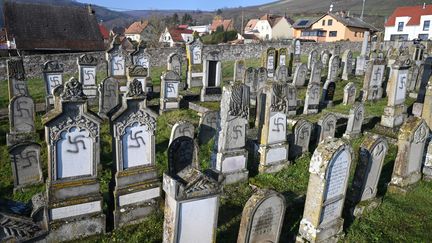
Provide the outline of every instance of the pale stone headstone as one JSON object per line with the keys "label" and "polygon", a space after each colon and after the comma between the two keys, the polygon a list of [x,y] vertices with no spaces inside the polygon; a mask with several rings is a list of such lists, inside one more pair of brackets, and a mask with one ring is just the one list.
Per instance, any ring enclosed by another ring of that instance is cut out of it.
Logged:
{"label": "pale stone headstone", "polygon": [[381,99],[383,95],[383,84],[385,77],[385,60],[375,59],[371,59],[367,68],[364,79],[362,94],[362,101],[372,100],[375,101]]}
{"label": "pale stone headstone", "polygon": [[82,89],[82,85],[76,78],[71,78],[71,80],[65,83],[60,105],[48,113],[43,119],[45,127],[45,138],[48,148],[48,165],[49,170],[47,184],[48,206],[48,223],[50,230],[49,240],[54,242],[72,240],[92,235],[104,233],[106,220],[102,210],[103,199],[100,193],[100,186],[98,178],[98,171],[100,167],[100,127],[103,120],[88,110],[86,99]]}
{"label": "pale stone headstone", "polygon": [[281,194],[271,190],[258,190],[248,200],[243,210],[237,242],[238,243],[261,242],[279,242],[279,239],[283,223],[286,207],[285,198]]}
{"label": "pale stone headstone", "polygon": [[161,82],[160,105],[160,113],[167,111],[167,110],[178,109],[180,105],[181,96],[179,95],[180,83],[180,76],[175,71],[169,70],[165,72],[164,72],[161,77]]}
{"label": "pale stone headstone", "polygon": [[427,88],[428,83],[430,78],[432,74],[432,57],[427,57],[424,63],[421,76],[421,81],[418,83],[418,87],[416,87],[416,90],[418,90],[418,93],[416,101],[413,106],[413,114],[418,117],[420,117],[422,113],[423,105],[425,101],[425,95]]}
{"label": "pale stone headstone", "polygon": [[283,65],[289,67],[290,61],[289,53],[287,48],[280,48],[278,51],[278,66],[282,66]]}
{"label": "pale stone headstone", "polygon": [[349,82],[344,88],[343,104],[346,105],[351,105],[355,103],[356,97],[356,87],[354,83],[353,82]]}
{"label": "pale stone headstone", "polygon": [[302,53],[301,47],[301,43],[300,39],[294,39],[293,42],[293,50],[294,48],[293,55],[293,68],[301,64],[301,51]]}
{"label": "pale stone headstone", "polygon": [[169,55],[167,62],[167,70],[173,71],[176,72],[181,78],[182,72],[182,66],[183,62],[182,57],[180,54],[176,53],[173,53]]}
{"label": "pale stone headstone", "polygon": [[249,87],[245,85],[237,83],[237,84],[226,86],[223,89],[220,114],[220,121],[217,136],[217,154],[216,158],[215,169],[225,176],[225,183],[229,184],[247,180],[248,176],[247,164],[248,152],[245,147],[247,138],[249,111]]}
{"label": "pale stone headstone", "polygon": [[201,96],[200,98],[201,102],[212,101],[220,101],[222,89],[221,90],[222,72],[222,64],[219,51],[212,51],[205,54],[203,62],[203,71],[204,75],[203,80],[203,86],[201,90]]}
{"label": "pale stone headstone", "polygon": [[427,181],[431,181],[432,179],[432,141],[430,141],[427,147],[426,157],[425,160],[423,170],[422,169],[423,175],[423,179]]}
{"label": "pale stone headstone", "polygon": [[197,161],[196,152],[197,146],[191,138],[187,137],[179,137],[170,144],[168,151],[168,173],[164,173],[163,178],[163,189],[166,193],[165,202],[164,219],[163,242],[176,242],[180,243],[199,242],[213,242],[216,236],[217,223],[218,219],[219,198],[222,190],[222,180],[216,171],[209,171],[205,173],[199,171],[199,165]]}
{"label": "pale stone headstone", "polygon": [[359,216],[366,210],[370,210],[377,207],[380,202],[376,198],[378,184],[380,177],[383,165],[388,149],[388,145],[387,141],[384,137],[377,135],[372,135],[366,137],[360,147],[359,154],[360,159],[357,165],[352,186],[352,191],[350,201],[356,205],[353,211],[353,216]]}
{"label": "pale stone headstone", "polygon": [[318,143],[325,140],[327,137],[334,138],[335,134],[337,122],[338,119],[336,115],[332,113],[326,113],[318,122],[318,132],[319,136]]}
{"label": "pale stone headstone", "polygon": [[329,65],[329,63],[331,56],[330,52],[327,50],[323,50],[321,53],[321,61],[323,65],[324,68],[327,68]]}
{"label": "pale stone headstone", "polygon": [[49,61],[43,64],[43,74],[45,83],[46,95],[45,102],[46,100],[46,110],[48,111],[53,108],[54,104],[53,95],[53,90],[58,86],[62,85],[63,83],[63,64],[62,64],[57,61]]}
{"label": "pale stone headstone", "polygon": [[258,90],[264,87],[267,81],[267,69],[263,67],[261,67],[257,69],[257,80]]}
{"label": "pale stone headstone", "polygon": [[12,58],[7,60],[8,85],[9,89],[9,100],[10,100],[15,96],[28,96],[29,94],[26,81],[25,80],[25,73],[23,64],[23,60],[20,58]]}
{"label": "pale stone headstone", "polygon": [[202,53],[203,45],[199,38],[195,38],[193,41],[186,44],[186,54],[188,62],[187,75],[187,80],[188,88],[197,87],[202,85],[203,72],[198,72],[194,71],[194,70],[203,68],[202,67],[203,61],[203,57]]}
{"label": "pale stone headstone", "polygon": [[95,57],[89,54],[83,54],[77,59],[79,74],[79,80],[82,84],[84,93],[90,101],[95,102],[96,102],[97,94],[97,83],[96,85],[97,77],[97,69],[98,59]]}
{"label": "pale stone headstone", "polygon": [[297,90],[295,86],[293,84],[289,83],[287,85],[287,100],[288,102],[287,113],[286,113],[288,117],[295,116],[297,113]]}
{"label": "pale stone headstone", "polygon": [[285,65],[281,65],[276,68],[275,81],[284,82],[288,82],[289,78],[289,74],[288,69]]}
{"label": "pale stone headstone", "polygon": [[353,55],[351,51],[352,50],[346,50],[343,54],[342,58],[343,68],[342,76],[342,80],[348,80],[351,75],[352,75],[353,71]]}
{"label": "pale stone headstone", "polygon": [[32,98],[27,96],[15,96],[10,100],[9,107],[9,112],[10,132],[11,134],[24,133],[30,133],[35,132],[35,122],[34,124],[35,116],[35,106],[34,102]]}
{"label": "pale stone headstone", "polygon": [[99,110],[98,115],[104,118],[108,118],[110,112],[120,104],[119,87],[119,82],[115,79],[111,77],[107,77],[109,78],[104,79],[99,86]]}
{"label": "pale stone headstone", "polygon": [[432,76],[431,76],[428,84],[426,87],[426,91],[425,95],[424,102],[422,109],[421,118],[423,118],[430,128],[432,128]]}
{"label": "pale stone headstone", "polygon": [[368,44],[370,33],[371,32],[366,31],[365,33],[364,31],[364,36],[362,44],[362,47],[360,55],[356,58],[356,64],[355,75],[360,76],[362,76],[363,75],[365,71],[366,65],[367,60],[365,59],[369,56],[368,49]]}
{"label": "pale stone headstone", "polygon": [[336,44],[331,50],[332,57],[333,56],[340,56],[341,54],[341,46],[338,44]]}
{"label": "pale stone headstone", "polygon": [[147,76],[150,76],[151,59],[151,55],[147,52],[147,50],[144,45],[142,41],[137,47],[137,50],[135,51],[131,54],[133,63],[133,65],[140,66],[141,66],[147,69]]}
{"label": "pale stone headstone", "polygon": [[429,135],[430,129],[422,118],[411,117],[406,120],[400,129],[398,137],[398,151],[394,166],[392,177],[388,189],[391,192],[399,192],[404,193],[420,180],[422,175],[421,170],[423,160],[423,156],[426,140]]}
{"label": "pale stone headstone", "polygon": [[297,64],[294,75],[293,84],[297,87],[303,87],[306,83],[306,78],[308,70],[306,64],[299,64],[298,66]]}
{"label": "pale stone headstone", "polygon": [[314,65],[318,62],[320,61],[318,56],[319,54],[317,50],[315,49],[313,50],[309,53],[307,66],[310,71]]}
{"label": "pale stone headstone", "polygon": [[356,103],[350,110],[347,126],[346,130],[344,134],[344,137],[351,138],[355,138],[359,136],[361,132],[363,122],[365,115],[365,109],[363,103]]}
{"label": "pale stone headstone", "polygon": [[200,144],[204,144],[208,143],[211,139],[215,137],[217,131],[219,116],[219,111],[208,111],[204,113],[203,113],[200,118],[200,123],[199,128],[198,139]]}
{"label": "pale stone headstone", "polygon": [[9,154],[11,162],[12,172],[14,180],[14,189],[20,188],[31,185],[37,184],[43,182],[43,176],[41,167],[40,156],[41,145],[31,142],[25,142],[23,143],[19,143],[9,148]]}
{"label": "pale stone headstone", "polygon": [[314,83],[320,84],[322,76],[321,76],[323,68],[323,64],[319,60],[313,64],[311,68],[310,78],[309,80],[309,84]]}
{"label": "pale stone headstone", "polygon": [[325,107],[329,107],[333,106],[333,100],[336,88],[336,83],[333,81],[327,80],[324,85],[322,90],[321,101],[320,101],[322,106]]}
{"label": "pale stone headstone", "polygon": [[109,50],[107,50],[106,55],[106,59],[108,63],[108,76],[111,77],[118,79],[116,80],[125,81],[126,79],[126,73],[127,67],[131,65],[132,61],[130,57],[128,52],[123,48],[118,38],[114,38],[112,42]]}
{"label": "pale stone headstone", "polygon": [[277,54],[275,49],[271,47],[267,49],[266,53],[265,53],[263,66],[267,69],[267,74],[269,78],[273,78],[274,76],[275,70],[277,66]]}
{"label": "pale stone headstone", "polygon": [[320,84],[318,83],[309,83],[306,91],[306,95],[304,107],[303,114],[314,114],[318,113],[319,109],[320,99]]}
{"label": "pale stone headstone", "polygon": [[343,235],[343,224],[344,220],[341,216],[346,194],[350,169],[352,160],[352,148],[341,139],[328,138],[319,144],[312,157],[309,168],[310,175],[309,180],[304,211],[302,220],[300,221],[299,234],[297,238],[297,242],[337,242]]}
{"label": "pale stone headstone", "polygon": [[258,106],[263,106],[258,110],[262,113],[257,113],[258,127],[259,134],[258,139],[259,143],[258,147],[259,159],[260,157],[259,171],[262,173],[270,173],[279,171],[288,164],[288,147],[286,132],[287,134],[287,110],[288,106],[287,102],[288,90],[288,85],[285,83],[275,83],[270,83],[264,87],[260,96],[257,98],[260,102]]}
{"label": "pale stone headstone", "polygon": [[405,98],[406,100],[406,84],[407,84],[409,68],[412,62],[405,56],[401,56],[392,66],[390,77],[388,82],[387,87],[388,102],[381,119],[381,125],[392,128],[400,126],[404,122],[406,115]]}
{"label": "pale stone headstone", "polygon": [[297,121],[295,125],[294,126],[294,142],[290,147],[290,157],[292,158],[296,158],[309,151],[309,144],[310,144],[313,127],[313,124],[306,120],[302,119],[298,121]]}
{"label": "pale stone headstone", "polygon": [[245,61],[243,60],[236,60],[234,66],[234,82],[242,82],[244,79],[246,67],[245,65]]}
{"label": "pale stone headstone", "polygon": [[407,87],[407,90],[408,92],[415,91],[418,81],[419,81],[420,71],[422,64],[418,65],[415,63],[414,62],[409,71]]}
{"label": "pale stone headstone", "polygon": [[133,65],[127,68],[127,76],[128,82],[132,82],[135,78],[136,79],[141,83],[141,86],[144,92],[147,93],[148,87],[147,82],[146,84],[146,79],[148,76],[148,69],[142,66],[137,65]]}
{"label": "pale stone headstone", "polygon": [[191,138],[194,139],[195,135],[195,128],[193,124],[187,121],[180,121],[175,123],[171,130],[170,141],[169,139],[169,144],[177,138],[179,137],[186,136]]}
{"label": "pale stone headstone", "polygon": [[332,56],[330,59],[328,68],[328,72],[327,81],[332,81],[334,82],[338,81],[339,69],[340,64],[340,60],[339,56]]}
{"label": "pale stone headstone", "polygon": [[156,114],[146,107],[146,97],[141,86],[141,82],[136,79],[128,83],[128,91],[123,98],[122,107],[115,113],[111,116],[111,123],[114,148],[113,154],[115,166],[114,207],[114,227],[116,228],[131,224],[135,224],[140,222],[157,207],[160,194],[160,185],[155,164],[155,144]]}

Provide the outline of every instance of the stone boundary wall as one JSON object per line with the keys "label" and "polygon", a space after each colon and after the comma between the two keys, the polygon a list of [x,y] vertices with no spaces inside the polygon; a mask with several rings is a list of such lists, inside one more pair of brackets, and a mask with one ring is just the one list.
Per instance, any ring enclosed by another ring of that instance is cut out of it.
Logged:
{"label": "stone boundary wall", "polygon": [[[232,60],[241,59],[260,58],[262,54],[267,48],[272,47],[278,48],[291,46],[291,42],[267,42],[269,43],[252,44],[230,45],[225,44],[221,45],[205,45],[203,49],[204,53],[215,50],[219,50],[221,53],[222,60]],[[24,56],[23,58],[26,75],[27,78],[42,78],[42,66],[46,61],[53,60],[57,60],[64,64],[64,70],[66,74],[78,76],[77,58],[84,53],[64,53],[62,54],[54,54],[34,55]],[[355,52],[360,52],[361,48],[361,42],[345,42],[325,43],[320,43],[308,42],[302,43],[302,53],[307,54],[313,49],[317,49],[320,51],[326,49],[331,49],[334,45],[339,44],[341,47],[341,52],[347,49],[350,49]],[[174,47],[172,48],[150,48],[148,51],[152,57],[151,64],[153,66],[162,66],[166,65],[168,57],[171,53],[176,52],[183,54],[184,58],[186,57],[185,52],[185,48],[181,47]],[[98,72],[107,72],[107,64],[105,60],[105,52],[89,52],[99,59]],[[0,80],[7,80],[6,62],[7,58],[0,58]]]}

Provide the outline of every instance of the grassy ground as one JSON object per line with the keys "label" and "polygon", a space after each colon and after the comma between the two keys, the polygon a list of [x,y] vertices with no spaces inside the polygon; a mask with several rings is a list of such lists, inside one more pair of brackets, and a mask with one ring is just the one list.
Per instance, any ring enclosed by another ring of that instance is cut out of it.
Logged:
{"label": "grassy ground", "polygon": [[[382,174],[380,179],[378,196],[383,198],[383,203],[375,211],[365,214],[362,218],[352,221],[346,220],[346,242],[428,242],[431,238],[429,230],[432,226],[432,183],[421,182],[413,191],[404,196],[386,193],[386,185],[390,180],[394,162],[397,152],[397,148],[394,144],[390,144],[389,152],[385,160]],[[248,183],[242,183],[225,187],[221,199],[216,240],[218,242],[236,242],[243,206],[252,194],[255,187],[274,189],[284,195],[288,205],[282,230],[281,242],[291,242],[297,233],[302,214],[309,175],[308,168],[312,153],[307,153],[296,159],[290,166],[279,172],[271,175],[257,175],[254,158],[250,155],[249,162],[250,178]],[[113,231],[102,236],[96,236],[81,240],[81,242],[161,242],[163,227],[163,202],[161,201],[159,208],[142,223]],[[157,118],[156,147],[156,163],[160,177],[167,168],[167,149],[171,127],[176,122],[180,120],[188,120],[198,127],[199,117],[195,111],[182,109],[163,114]],[[33,187],[29,191],[13,193],[13,185],[11,168],[5,143],[5,135],[9,128],[8,121],[0,121],[0,178],[0,197],[26,202],[34,193],[44,191],[44,186]],[[102,170],[99,176],[102,192],[106,202],[108,199],[108,184],[111,179],[111,169],[113,165],[111,138],[108,124],[104,123],[101,129],[101,158]],[[348,114],[350,107],[342,105],[343,88],[349,81],[339,81],[337,85],[337,90],[335,94],[335,106],[325,111]],[[42,146],[42,156],[44,176],[47,177],[47,166],[46,145],[44,141],[44,131],[38,115],[36,122],[38,141]],[[210,156],[214,146],[214,140],[207,144],[201,145],[199,149],[200,164],[203,169],[210,167]],[[366,102],[366,116],[380,116],[386,104],[386,99],[374,103]],[[41,80],[30,80],[29,85],[31,93],[36,100],[43,99],[44,90],[40,91]],[[351,182],[358,159],[358,149],[364,138],[360,137],[350,141],[356,154],[351,168]],[[233,62],[223,62],[223,78],[226,82],[231,79],[233,71]],[[159,77],[164,67],[152,69],[153,82],[157,86],[160,81]],[[323,113],[316,115],[298,116],[316,122]],[[358,90],[362,87],[362,78],[353,78],[349,80],[355,83]],[[206,108],[219,110],[219,103],[205,103]],[[4,88],[0,88],[0,105],[8,101],[4,97]],[[261,65],[258,60],[247,60],[247,66],[257,66]],[[299,97],[304,97],[305,89],[298,90]],[[407,104],[413,103],[412,99],[408,99]],[[104,210],[108,208],[105,203]]]}

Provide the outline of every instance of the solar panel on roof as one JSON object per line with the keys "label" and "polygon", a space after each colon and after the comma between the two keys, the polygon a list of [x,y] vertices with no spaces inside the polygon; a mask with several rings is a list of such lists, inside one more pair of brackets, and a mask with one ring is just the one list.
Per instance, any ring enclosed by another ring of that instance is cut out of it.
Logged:
{"label": "solar panel on roof", "polygon": [[310,21],[307,20],[303,20],[299,22],[298,25],[301,26],[305,25]]}

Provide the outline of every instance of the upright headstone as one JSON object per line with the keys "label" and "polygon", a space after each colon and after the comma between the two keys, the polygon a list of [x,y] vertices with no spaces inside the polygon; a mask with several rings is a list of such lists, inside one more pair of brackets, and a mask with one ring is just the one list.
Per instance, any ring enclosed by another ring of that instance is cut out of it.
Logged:
{"label": "upright headstone", "polygon": [[324,68],[327,68],[329,66],[329,62],[331,57],[331,53],[327,50],[323,50],[322,52],[321,50],[321,61],[323,65]]}
{"label": "upright headstone", "polygon": [[112,42],[110,47],[111,48],[107,50],[106,55],[106,59],[108,63],[108,77],[112,77],[121,82],[126,81],[126,73],[127,67],[131,65],[132,63],[130,56],[129,58],[129,53],[125,50],[121,44],[120,40],[116,37],[115,37]]}
{"label": "upright headstone", "polygon": [[137,65],[133,65],[127,68],[127,76],[128,82],[132,82],[135,78],[136,79],[140,82],[144,92],[147,93],[148,89],[148,86],[146,82],[146,78],[148,77],[148,69],[142,66]]}
{"label": "upright headstone", "polygon": [[249,111],[249,87],[239,83],[223,87],[223,92],[221,104],[220,119],[217,140],[217,154],[216,158],[215,169],[225,175],[225,183],[229,184],[247,180],[248,176],[247,164],[248,152],[245,148],[247,138]]}
{"label": "upright headstone", "polygon": [[128,83],[128,91],[123,99],[122,106],[117,112],[112,115],[111,120],[112,135],[114,140],[113,153],[115,168],[115,184],[113,192],[114,202],[113,214],[115,228],[122,227],[126,225],[139,223],[157,207],[160,194],[160,184],[155,163],[155,144],[156,114],[146,107],[146,98],[140,81],[136,79]]}
{"label": "upright headstone", "polygon": [[287,85],[287,103],[288,101],[287,113],[286,113],[288,117],[296,116],[297,112],[297,90],[296,88],[293,84],[289,83]]}
{"label": "upright headstone", "polygon": [[392,178],[389,185],[388,190],[391,192],[405,193],[422,178],[421,170],[426,140],[428,138],[430,129],[422,118],[411,117],[405,121],[400,130],[398,137],[398,151],[393,170]]}
{"label": "upright headstone", "polygon": [[413,106],[413,112],[416,116],[420,117],[422,112],[423,106],[424,101],[425,103],[425,95],[427,88],[428,83],[430,78],[432,74],[432,57],[427,57],[425,61],[423,66],[424,66],[421,76],[421,80],[418,85],[418,89],[417,87],[418,93],[416,101]]}
{"label": "upright headstone", "polygon": [[15,96],[28,96],[29,94],[26,81],[25,80],[25,72],[23,62],[24,61],[20,58],[12,58],[7,60],[8,85],[9,89],[9,100],[10,100]]}
{"label": "upright headstone", "polygon": [[426,91],[425,95],[424,102],[422,109],[421,118],[423,118],[430,128],[432,128],[432,76],[431,76],[428,84],[426,87]]}
{"label": "upright headstone", "polygon": [[340,64],[340,60],[339,56],[332,56],[330,59],[329,63],[328,72],[327,81],[331,81],[334,82],[338,81],[339,70]]}
{"label": "upright headstone", "polygon": [[320,84],[318,83],[310,83],[307,88],[304,106],[303,114],[314,114],[318,113],[319,109],[320,99]]}
{"label": "upright headstone", "polygon": [[209,170],[203,173],[199,169],[199,165],[197,155],[197,146],[190,137],[179,137],[172,142],[168,149],[168,173],[164,173],[163,178],[163,189],[166,193],[165,202],[164,219],[163,242],[172,243],[207,242],[213,242],[216,236],[217,223],[218,219],[219,198],[222,190],[222,181],[217,172]]}
{"label": "upright headstone", "polygon": [[83,54],[77,59],[79,74],[79,81],[82,83],[83,87],[83,91],[91,103],[96,103],[97,105],[97,83],[96,85],[97,77],[97,69],[98,59],[95,57],[89,54]]}
{"label": "upright headstone", "polygon": [[249,87],[250,91],[250,104],[254,106],[256,105],[255,103],[256,95],[258,91],[258,90],[257,69],[253,68],[254,67],[250,67],[246,69],[245,72],[243,83]]}
{"label": "upright headstone", "polygon": [[431,181],[432,179],[432,141],[430,141],[427,148],[426,156],[422,172],[423,172],[423,179],[427,181]]}
{"label": "upright headstone", "polygon": [[54,242],[72,240],[92,235],[104,233],[106,220],[102,207],[103,203],[98,176],[100,157],[100,128],[102,119],[87,109],[86,97],[83,92],[81,83],[77,79],[73,78],[65,84],[61,99],[60,106],[49,112],[43,119],[45,127],[45,137],[48,148],[48,178],[47,185],[48,207],[48,224],[51,232],[46,240]]}
{"label": "upright headstone", "polygon": [[333,100],[336,89],[336,83],[333,81],[327,80],[324,85],[322,91],[321,99],[320,101],[321,105],[323,108],[328,107],[332,107],[333,105]]}
{"label": "upright headstone", "polygon": [[9,154],[11,162],[12,171],[14,182],[14,189],[17,189],[36,184],[39,184],[43,182],[43,177],[40,159],[41,161],[40,154],[41,147],[38,143],[30,142],[24,142],[13,145],[9,149]]}
{"label": "upright headstone", "polygon": [[263,61],[264,61],[263,65],[267,70],[267,74],[269,78],[273,78],[275,73],[275,70],[277,66],[277,54],[275,48],[271,47],[266,50]]}
{"label": "upright headstone", "polygon": [[313,128],[313,124],[306,120],[302,119],[299,119],[294,126],[294,131],[293,136],[294,134],[294,140],[290,147],[290,158],[296,158],[309,151],[309,146],[311,138]]}
{"label": "upright headstone", "polygon": [[215,137],[217,131],[218,125],[218,121],[220,120],[219,115],[219,111],[207,111],[201,115],[200,120],[199,130],[198,137],[199,144],[205,144]]}
{"label": "upright headstone", "polygon": [[169,70],[165,72],[164,72],[161,77],[161,82],[160,105],[160,113],[164,112],[168,110],[177,109],[180,107],[180,103],[181,97],[179,94],[180,82],[180,76],[175,71]]}
{"label": "upright headstone", "polygon": [[346,105],[351,105],[355,103],[356,97],[356,88],[354,83],[353,82],[349,82],[344,88],[343,104]]}
{"label": "upright headstone", "polygon": [[282,227],[286,208],[286,204],[284,196],[272,190],[258,190],[248,200],[243,210],[237,242],[238,243],[261,242],[279,242]]}
{"label": "upright headstone", "polygon": [[352,50],[346,50],[343,54],[342,58],[343,68],[342,76],[342,80],[348,80],[349,78],[353,73],[353,55],[351,51]]}
{"label": "upright headstone", "polygon": [[367,52],[368,48],[368,44],[369,40],[370,32],[366,31],[365,33],[364,31],[364,36],[362,44],[362,47],[360,55],[356,58],[356,68],[355,73],[357,76],[361,76],[364,74],[366,66],[366,59],[369,55]]}
{"label": "upright headstone", "polygon": [[310,78],[309,80],[309,84],[311,83],[315,83],[320,84],[322,76],[321,76],[323,68],[323,65],[319,60],[313,64],[311,68]]}
{"label": "upright headstone", "polygon": [[45,83],[46,95],[45,99],[46,109],[47,111],[51,110],[54,106],[53,94],[53,90],[58,86],[62,85],[63,83],[63,64],[62,64],[57,61],[49,61],[43,64],[43,74]]}
{"label": "upright headstone", "polygon": [[[202,67],[203,61],[202,54],[203,44],[200,40],[199,38],[195,38],[192,42],[186,44],[186,54],[188,62],[187,75],[187,80],[188,88],[202,86],[202,82],[203,76]],[[197,70],[198,69],[202,71],[200,72],[195,70]]]}
{"label": "upright headstone", "polygon": [[133,63],[133,65],[140,66],[141,66],[147,69],[147,76],[150,76],[150,71],[151,55],[148,53],[146,48],[144,42],[140,42],[137,47],[136,51],[135,51],[131,54]]}
{"label": "upright headstone", "polygon": [[287,142],[287,117],[286,115],[288,106],[287,102],[288,90],[288,85],[283,83],[270,83],[264,87],[262,92],[258,98],[262,107],[260,110],[261,114],[257,115],[257,118],[262,118],[257,127],[259,132],[258,140],[259,142],[258,149],[260,165],[258,170],[262,173],[270,173],[279,171],[288,164],[288,148],[289,146]]}
{"label": "upright headstone", "polygon": [[352,148],[341,139],[328,138],[319,144],[312,157],[309,168],[310,175],[309,180],[304,211],[302,220],[300,221],[299,234],[297,238],[297,242],[337,242],[343,236],[343,224],[344,220],[341,216],[346,194],[348,183],[349,173],[352,160]]}
{"label": "upright headstone", "polygon": [[203,102],[210,101],[218,101],[221,99],[221,95],[222,89],[221,90],[222,72],[222,64],[220,56],[220,52],[216,51],[212,51],[204,55],[203,66],[204,77],[203,78],[203,87],[201,90],[201,96],[200,100]]}
{"label": "upright headstone", "polygon": [[285,66],[289,67],[290,61],[288,50],[287,48],[280,48],[278,51],[278,66]]}
{"label": "upright headstone", "polygon": [[383,84],[385,77],[385,60],[379,59],[371,59],[367,67],[365,75],[363,84],[362,97],[362,101],[367,101],[369,100],[376,101],[382,98],[383,94]]}
{"label": "upright headstone", "polygon": [[257,69],[257,76],[258,90],[264,87],[265,86],[268,79],[267,76],[267,69],[263,67],[261,67]]}
{"label": "upright headstone", "polygon": [[317,50],[315,49],[313,50],[309,53],[307,67],[310,71],[314,65],[318,62],[320,61],[318,56],[319,54]]}
{"label": "upright headstone", "polygon": [[281,65],[276,68],[275,81],[284,82],[288,82],[289,78],[289,74],[287,66]]}
{"label": "upright headstone", "polygon": [[301,43],[300,39],[294,39],[293,42],[294,51],[293,54],[293,69],[294,69],[299,65],[301,64]]}
{"label": "upright headstone", "polygon": [[318,143],[324,141],[327,137],[334,138],[335,134],[337,122],[338,119],[336,115],[332,113],[327,113],[323,117],[322,116],[318,122],[318,132],[319,136],[318,139]]}
{"label": "upright headstone", "polygon": [[390,77],[388,82],[387,87],[388,102],[381,119],[381,125],[392,128],[400,126],[404,122],[406,115],[405,98],[406,100],[406,86],[408,77],[408,73],[411,62],[407,56],[401,56],[392,66]]}
{"label": "upright headstone", "polygon": [[363,122],[365,115],[365,109],[363,103],[356,103],[350,110],[347,126],[346,130],[344,134],[344,137],[351,138],[355,138],[359,136],[361,132]]}
{"label": "upright headstone", "polygon": [[120,104],[119,86],[119,82],[115,79],[111,77],[107,77],[109,78],[104,79],[99,86],[99,110],[98,115],[106,120],[110,114],[110,112]]}
{"label": "upright headstone", "polygon": [[244,80],[245,70],[246,70],[245,61],[243,60],[236,60],[234,66],[234,82],[242,82]]}
{"label": "upright headstone", "polygon": [[341,46],[338,44],[336,44],[336,46],[335,44],[331,50],[332,57],[333,56],[340,56],[341,54]]}
{"label": "upright headstone", "polygon": [[173,53],[169,55],[167,62],[167,70],[173,71],[177,73],[181,78],[182,74],[182,68],[183,60],[181,55],[177,53]]}
{"label": "upright headstone", "polygon": [[184,136],[194,139],[195,135],[195,128],[193,124],[187,121],[179,121],[174,124],[171,130],[170,141],[169,139],[169,144],[171,144],[176,138]]}
{"label": "upright headstone", "polygon": [[294,75],[293,84],[297,87],[301,87],[305,86],[306,82],[306,78],[308,70],[306,64],[297,64],[296,67]]}
{"label": "upright headstone", "polygon": [[380,178],[381,172],[388,149],[388,145],[387,141],[384,137],[377,135],[371,135],[366,137],[360,147],[359,152],[360,158],[355,171],[350,200],[354,207],[353,210],[353,216],[359,216],[365,211],[369,211],[375,208],[380,204],[380,200],[376,198],[378,187],[378,183]]}

